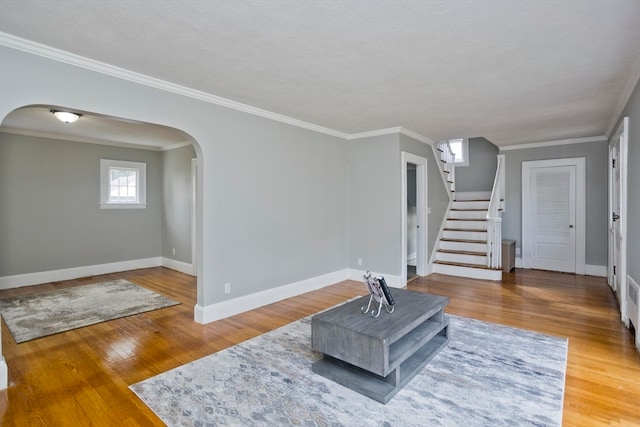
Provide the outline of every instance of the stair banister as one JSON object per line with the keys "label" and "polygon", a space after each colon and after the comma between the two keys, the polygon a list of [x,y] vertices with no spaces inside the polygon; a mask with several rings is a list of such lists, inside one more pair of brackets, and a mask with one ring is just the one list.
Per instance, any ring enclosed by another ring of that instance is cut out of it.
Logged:
{"label": "stair banister", "polygon": [[497,155],[497,166],[487,214],[487,235],[488,239],[487,250],[487,267],[497,269],[501,268],[502,260],[502,241],[501,232],[502,212],[504,211],[505,197],[505,160],[504,155]]}
{"label": "stair banister", "polygon": [[436,143],[436,147],[440,154],[441,165],[443,174],[448,187],[454,199],[455,199],[455,154],[451,148],[448,140],[444,140]]}

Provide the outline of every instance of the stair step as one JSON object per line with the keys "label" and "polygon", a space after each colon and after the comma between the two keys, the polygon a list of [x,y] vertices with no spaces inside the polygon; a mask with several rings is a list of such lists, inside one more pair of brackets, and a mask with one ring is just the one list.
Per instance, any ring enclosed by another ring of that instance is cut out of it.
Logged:
{"label": "stair step", "polygon": [[502,271],[498,269],[478,268],[475,266],[465,266],[458,263],[440,262],[436,261],[433,265],[433,272],[443,274],[454,276],[471,278],[485,280],[502,281]]}
{"label": "stair step", "polygon": [[445,230],[443,231],[451,231],[470,232],[482,232],[486,233],[487,230],[485,229],[474,229],[458,228],[454,228],[448,227],[443,229]]}
{"label": "stair step", "polygon": [[462,229],[448,228],[444,228],[442,237],[446,239],[453,239],[476,240],[482,240],[485,244],[487,237],[487,230]]}
{"label": "stair step", "polygon": [[446,238],[442,238],[441,241],[450,242],[472,243],[480,243],[485,244],[487,243],[486,240],[474,240],[464,239]]}
{"label": "stair step", "polygon": [[478,209],[488,210],[489,205],[489,201],[483,200],[455,200],[452,204],[451,209],[461,210]]}
{"label": "stair step", "polygon": [[492,268],[482,265],[471,264],[454,262],[446,261],[442,261],[436,260],[438,261],[434,261],[434,264],[438,264],[456,266],[470,268],[474,268],[486,270],[490,270],[501,271],[501,269],[499,268]]}
{"label": "stair step", "polygon": [[449,213],[450,215],[449,219],[454,220],[486,220],[487,214],[487,210],[480,209],[472,210],[455,210],[451,209]]}
{"label": "stair step", "polygon": [[438,249],[437,252],[439,252],[453,254],[471,255],[474,256],[486,256],[486,252],[474,251],[455,250],[443,249]]}

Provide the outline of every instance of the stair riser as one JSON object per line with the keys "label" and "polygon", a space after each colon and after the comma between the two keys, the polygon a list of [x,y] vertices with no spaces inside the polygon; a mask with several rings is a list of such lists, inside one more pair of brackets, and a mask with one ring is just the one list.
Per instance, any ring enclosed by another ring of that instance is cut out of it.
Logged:
{"label": "stair riser", "polygon": [[437,252],[436,259],[440,261],[446,261],[459,263],[470,264],[481,266],[486,266],[486,256],[482,256],[462,254],[458,254]]}
{"label": "stair riser", "polygon": [[481,252],[486,253],[487,248],[487,244],[477,243],[453,242],[441,241],[439,247],[446,250],[465,251]]}
{"label": "stair riser", "polygon": [[459,211],[451,210],[449,216],[450,218],[465,219],[485,219],[487,215],[487,211]]}
{"label": "stair riser", "polygon": [[454,201],[452,205],[452,209],[481,209],[488,210],[489,205],[489,201]]}
{"label": "stair riser", "polygon": [[460,221],[454,220],[447,220],[447,228],[471,229],[478,230],[487,230],[487,221],[480,221],[464,220]]}
{"label": "stair riser", "polygon": [[478,240],[487,241],[487,232],[479,232],[461,231],[457,231],[443,230],[443,238],[455,239],[474,240]]}
{"label": "stair riser", "polygon": [[502,272],[499,270],[495,270],[477,269],[462,267],[438,264],[434,263],[432,271],[436,273],[479,279],[488,280],[494,280],[498,281],[502,280]]}

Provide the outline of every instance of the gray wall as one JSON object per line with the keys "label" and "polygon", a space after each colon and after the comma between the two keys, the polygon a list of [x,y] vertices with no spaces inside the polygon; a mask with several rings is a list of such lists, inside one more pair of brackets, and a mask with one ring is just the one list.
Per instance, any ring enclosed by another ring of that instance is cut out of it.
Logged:
{"label": "gray wall", "polygon": [[469,159],[469,166],[456,167],[455,173],[456,187],[456,191],[464,192],[487,191],[491,191],[493,186],[497,164],[498,147],[484,138],[469,138],[469,151],[468,155]]}
{"label": "gray wall", "polygon": [[[0,237],[0,276],[5,276],[147,258],[161,256],[162,179],[162,164],[159,152],[114,147],[0,133]],[[147,209],[100,210],[100,158],[144,162],[147,166]]]}
{"label": "gray wall", "polygon": [[[628,156],[628,185],[627,212],[628,216],[627,245],[627,274],[633,278],[636,283],[640,283],[640,222],[638,219],[640,215],[640,97],[640,83],[637,83],[635,88],[622,114],[621,119],[626,116],[629,117]],[[617,124],[613,131],[617,128]],[[610,138],[614,135],[609,135]]]}
{"label": "gray wall", "polygon": [[[351,268],[395,275],[401,275],[401,235],[400,231],[401,219],[401,169],[398,145],[398,134],[393,134],[348,141],[349,223],[348,229],[349,257],[348,266]],[[363,265],[358,267],[357,258],[363,259]]]}
{"label": "gray wall", "polygon": [[506,167],[506,204],[503,219],[502,235],[504,239],[516,240],[516,247],[521,248],[522,236],[522,161],[544,160],[559,158],[586,157],[586,265],[606,266],[608,258],[607,224],[608,188],[608,150],[606,141],[597,142],[525,149],[509,150],[504,150]]}
{"label": "gray wall", "polygon": [[[407,152],[427,159],[428,191],[428,206],[432,212],[428,217],[428,254],[430,258],[449,200],[432,149],[429,145],[402,134],[393,134],[348,141],[349,153],[349,220],[348,235],[350,268],[367,270],[400,276],[405,267],[401,265],[401,205],[402,201],[401,186],[401,152]],[[357,266],[357,258],[363,258],[363,266]]]}
{"label": "gray wall", "polygon": [[[192,137],[200,166],[198,170],[198,272],[198,303],[201,307],[343,269],[347,258],[347,146],[343,139],[279,122],[144,84],[111,76],[13,49],[0,45],[0,119],[16,108],[28,105],[55,105],[148,123],[156,123],[179,129]],[[223,285],[231,282],[231,294],[225,294]]]}
{"label": "gray wall", "polygon": [[431,147],[421,142],[402,134],[400,136],[400,151],[407,152],[427,159],[428,200],[427,204],[431,211],[428,217],[428,240],[427,244],[428,252],[428,256],[431,257],[441,225],[449,203],[449,197],[440,172],[439,167]]}
{"label": "gray wall", "polygon": [[[162,182],[163,205],[162,226],[162,256],[179,261],[191,264],[192,260],[191,234],[192,194],[191,160],[196,157],[195,151],[192,146],[188,146],[162,152],[162,163],[163,167]],[[175,248],[175,255],[172,254]]]}

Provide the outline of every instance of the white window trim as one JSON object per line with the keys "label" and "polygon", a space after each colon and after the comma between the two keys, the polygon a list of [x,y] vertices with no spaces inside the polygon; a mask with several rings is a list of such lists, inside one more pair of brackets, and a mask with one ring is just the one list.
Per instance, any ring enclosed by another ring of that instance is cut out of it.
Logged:
{"label": "white window trim", "polygon": [[462,167],[469,166],[469,151],[468,142],[469,144],[468,138],[455,138],[452,140],[456,140],[460,139],[462,140],[461,144],[463,155],[465,159],[465,161],[456,161],[455,163],[455,167]]}
{"label": "white window trim", "polygon": [[[100,159],[100,209],[144,209],[147,207],[146,198],[146,164],[141,162],[136,162],[104,159]],[[121,202],[117,203],[109,202],[109,168],[115,168],[134,169],[138,171],[138,195],[139,203],[131,203]]]}

